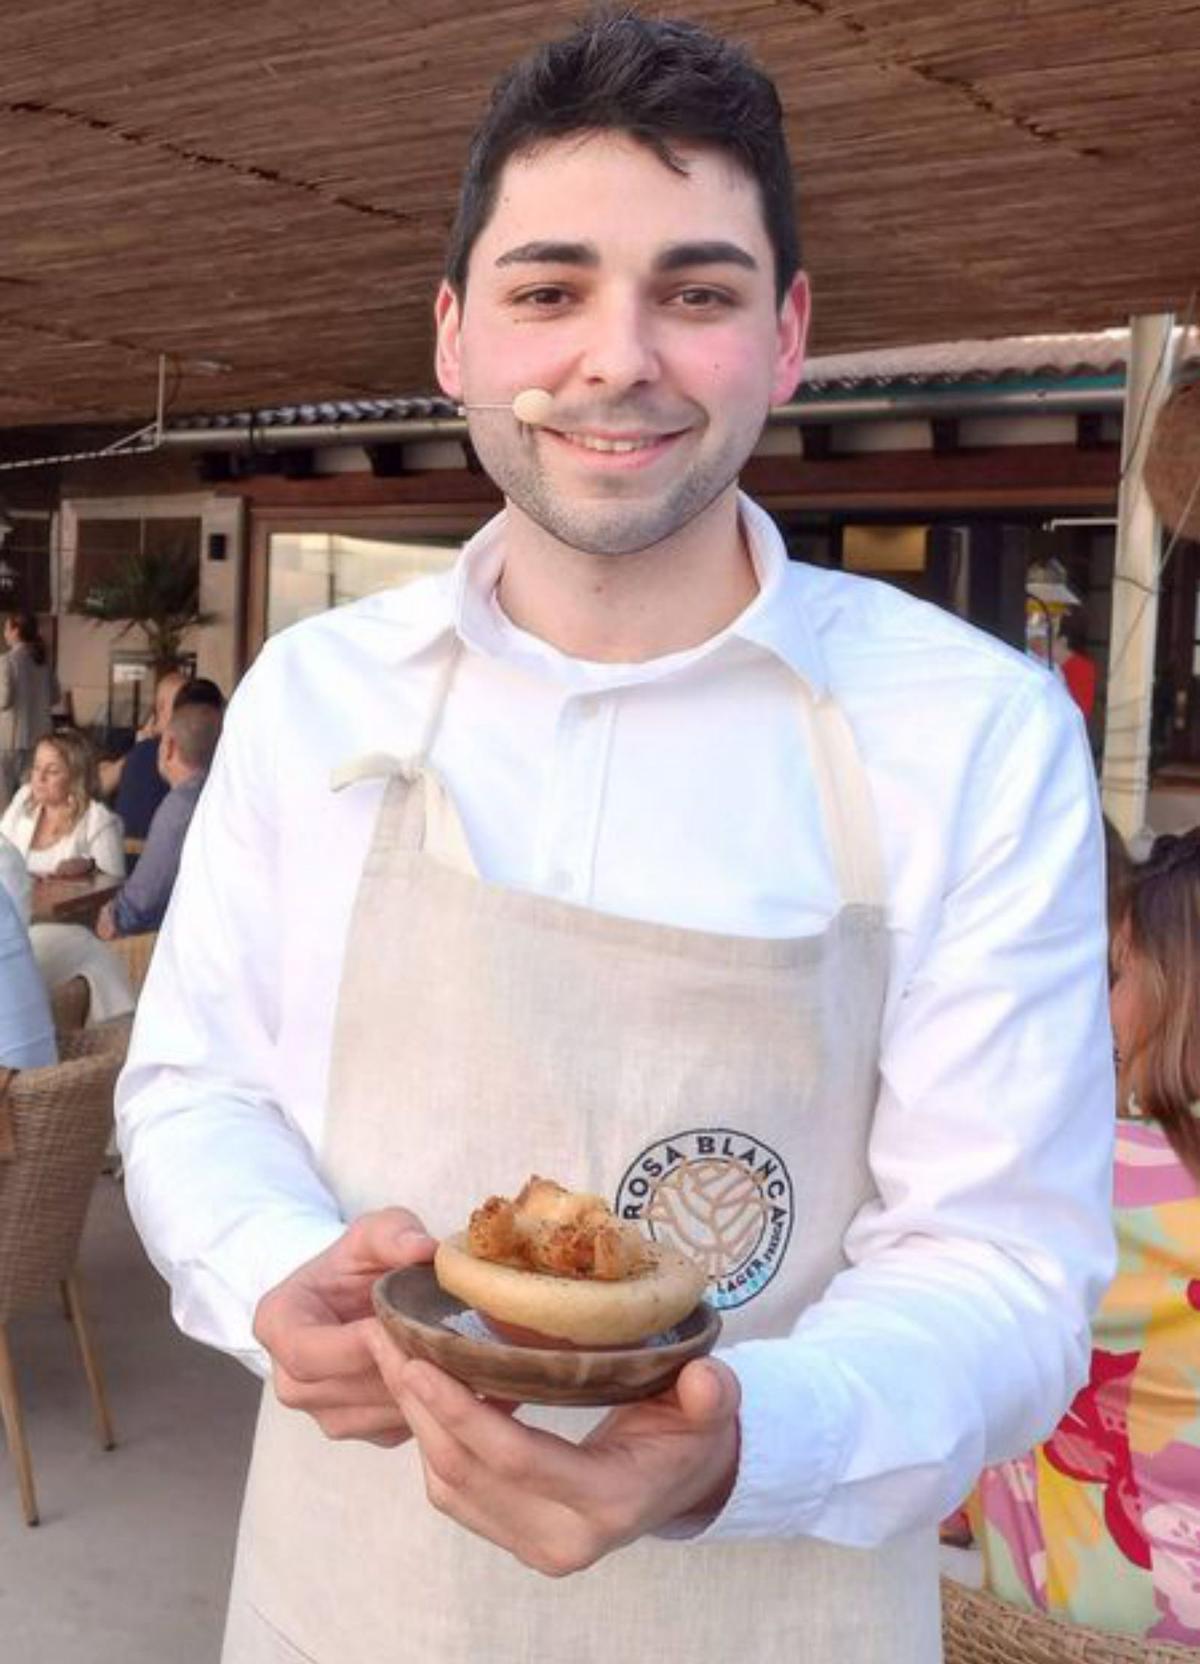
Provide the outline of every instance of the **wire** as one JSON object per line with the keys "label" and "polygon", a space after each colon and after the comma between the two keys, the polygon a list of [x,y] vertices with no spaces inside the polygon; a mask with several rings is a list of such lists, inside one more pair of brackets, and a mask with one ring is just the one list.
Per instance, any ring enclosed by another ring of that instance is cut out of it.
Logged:
{"label": "wire", "polygon": [[69,462],[148,453],[159,449],[159,442],[157,438],[141,444],[148,434],[156,434],[157,422],[153,422],[100,448],[0,462],[0,473],[55,465]]}

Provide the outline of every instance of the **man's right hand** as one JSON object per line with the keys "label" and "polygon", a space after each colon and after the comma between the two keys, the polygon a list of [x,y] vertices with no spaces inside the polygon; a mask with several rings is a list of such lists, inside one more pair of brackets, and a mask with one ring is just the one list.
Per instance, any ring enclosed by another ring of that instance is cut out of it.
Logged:
{"label": "man's right hand", "polygon": [[367,1336],[380,1326],[371,1306],[371,1285],[384,1272],[433,1259],[436,1245],[416,1216],[398,1207],[361,1215],[331,1247],[301,1267],[259,1300],[253,1333],[272,1358],[274,1391],[282,1404],[309,1413],[330,1439],[359,1439],[386,1446],[398,1445],[410,1436],[407,1424],[375,1363]]}

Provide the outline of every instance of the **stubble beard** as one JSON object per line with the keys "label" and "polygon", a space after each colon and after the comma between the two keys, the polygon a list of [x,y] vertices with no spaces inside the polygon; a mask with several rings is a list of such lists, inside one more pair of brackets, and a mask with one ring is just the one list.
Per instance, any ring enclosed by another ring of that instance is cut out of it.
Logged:
{"label": "stubble beard", "polygon": [[669,539],[702,514],[736,481],[755,441],[743,445],[732,435],[720,453],[697,464],[665,492],[655,497],[620,496],[623,482],[614,481],[612,498],[569,499],[548,480],[532,448],[514,447],[482,431],[471,436],[484,469],[512,504],[550,536],[570,548],[589,555],[617,557],[641,552]]}

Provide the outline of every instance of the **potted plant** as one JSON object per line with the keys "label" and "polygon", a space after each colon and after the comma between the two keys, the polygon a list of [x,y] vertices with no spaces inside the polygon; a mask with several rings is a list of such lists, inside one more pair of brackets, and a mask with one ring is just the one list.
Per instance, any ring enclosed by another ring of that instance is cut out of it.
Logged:
{"label": "potted plant", "polygon": [[118,636],[135,627],[142,629],[157,674],[173,667],[179,659],[184,635],[189,629],[213,623],[216,615],[200,608],[198,563],[162,548],[144,548],[124,553],[110,579],[94,586],[72,610],[94,621],[122,624]]}

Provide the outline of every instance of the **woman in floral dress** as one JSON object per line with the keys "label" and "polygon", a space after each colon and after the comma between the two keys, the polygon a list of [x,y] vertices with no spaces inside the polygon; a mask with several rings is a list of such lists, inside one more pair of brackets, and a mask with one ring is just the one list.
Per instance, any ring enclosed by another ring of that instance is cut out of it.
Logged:
{"label": "woman in floral dress", "polygon": [[1094,1324],[1091,1378],[1049,1440],[1024,1458],[985,1470],[970,1509],[976,1538],[983,1551],[987,1586],[1005,1599],[1101,1629],[1200,1646],[1200,832],[1199,828],[1180,838],[1160,840],[1145,867],[1133,869],[1113,932],[1112,1017],[1118,1052],[1120,1105],[1115,1182],[1119,1270]]}

